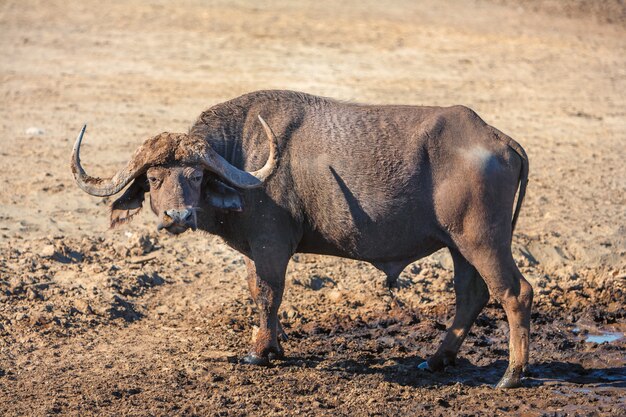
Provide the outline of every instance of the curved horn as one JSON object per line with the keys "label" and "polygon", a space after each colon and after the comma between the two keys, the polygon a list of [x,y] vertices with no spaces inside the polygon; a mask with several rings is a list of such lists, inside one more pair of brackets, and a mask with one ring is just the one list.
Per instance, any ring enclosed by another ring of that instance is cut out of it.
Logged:
{"label": "curved horn", "polygon": [[96,196],[103,197],[109,196],[117,193],[123,189],[126,185],[140,174],[141,170],[134,167],[134,156],[128,163],[126,167],[119,171],[112,178],[104,179],[90,176],[86,174],[80,163],[80,147],[86,128],[85,124],[79,134],[74,145],[71,160],[71,169],[77,184],[81,189],[89,194]]}
{"label": "curved horn", "polygon": [[205,156],[203,162],[207,169],[219,175],[225,180],[238,188],[247,189],[257,188],[263,185],[266,180],[274,173],[278,165],[278,150],[277,140],[271,129],[259,114],[258,118],[269,140],[269,156],[264,166],[260,169],[256,171],[250,172],[238,169],[227,161],[220,155],[215,152]]}

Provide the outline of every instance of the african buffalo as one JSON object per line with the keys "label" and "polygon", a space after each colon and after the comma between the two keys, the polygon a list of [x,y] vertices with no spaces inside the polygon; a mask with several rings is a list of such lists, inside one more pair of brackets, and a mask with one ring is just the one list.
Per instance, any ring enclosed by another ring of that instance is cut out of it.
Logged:
{"label": "african buffalo", "polygon": [[150,192],[150,206],[159,219],[158,227],[175,234],[197,228],[221,236],[227,244],[244,255],[251,294],[260,311],[260,328],[245,362],[262,365],[283,354],[278,335],[282,331],[277,316],[284,290],[286,266],[294,252],[325,254],[366,261],[385,272],[391,284],[408,264],[447,246],[454,262],[454,284],[457,301],[455,318],[437,352],[419,367],[435,371],[453,363],[464,338],[491,295],[504,306],[510,329],[510,362],[497,387],[518,387],[528,360],[530,319],[533,289],[518,270],[511,253],[512,235],[525,192],[528,176],[528,159],[520,144],[483,121],[475,112],[463,106],[437,107],[353,104],[291,91],[257,91],[214,106],[202,113],[188,133],[163,133],[144,141],[125,167],[109,179],[88,176],[80,165],[79,150],[85,127],[80,133],[73,149],[71,165],[78,186],[93,196],[111,196],[131,184],[111,206],[111,226],[126,222],[141,209],[145,193]]}

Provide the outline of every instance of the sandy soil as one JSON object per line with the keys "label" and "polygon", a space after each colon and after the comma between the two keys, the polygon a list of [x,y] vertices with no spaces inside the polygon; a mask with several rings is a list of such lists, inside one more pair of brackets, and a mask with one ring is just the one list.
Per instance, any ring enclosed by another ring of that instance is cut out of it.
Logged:
{"label": "sandy soil", "polygon": [[[558,1],[512,8],[507,1],[413,1],[296,2],[186,1],[175,7],[169,2],[13,1],[0,1],[0,156],[0,415],[401,415],[623,415],[626,405],[626,95],[626,34],[619,2],[606,2],[619,13],[595,5],[590,15],[569,1],[567,13],[554,10]],[[105,176],[120,167],[139,143],[160,131],[185,131],[199,113],[211,105],[249,91],[268,88],[292,89],[361,102],[472,106],[487,121],[521,142],[531,158],[531,183],[514,242],[516,260],[536,291],[532,336],[531,369],[524,388],[502,392],[491,388],[506,367],[508,330],[501,307],[493,302],[482,314],[461,351],[460,364],[437,375],[418,373],[416,365],[435,350],[454,311],[450,258],[443,252],[409,266],[402,275],[397,304],[383,290],[384,276],[365,263],[300,254],[291,262],[282,317],[291,339],[285,345],[289,358],[266,370],[236,363],[247,349],[254,325],[254,308],[246,290],[242,257],[212,236],[188,233],[176,238],[157,234],[151,213],[145,212],[131,225],[107,231],[107,201],[85,195],[73,184],[68,164],[72,141],[83,123],[90,123],[82,160],[89,172]],[[604,334],[622,339],[602,344],[587,336]]]}

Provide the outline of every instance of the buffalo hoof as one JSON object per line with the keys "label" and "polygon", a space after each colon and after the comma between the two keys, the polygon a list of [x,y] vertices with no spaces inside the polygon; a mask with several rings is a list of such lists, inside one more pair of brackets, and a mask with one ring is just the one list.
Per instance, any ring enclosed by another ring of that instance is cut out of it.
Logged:
{"label": "buffalo hoof", "polygon": [[498,388],[506,388],[504,389],[513,388],[517,388],[522,386],[521,379],[521,371],[511,371],[507,369],[504,375],[495,387]]}
{"label": "buffalo hoof", "polygon": [[427,361],[422,362],[418,367],[419,369],[424,370],[431,372],[436,372],[443,371],[446,367],[455,365],[456,361],[454,357],[450,356],[437,356],[435,355]]}
{"label": "buffalo hoof", "polygon": [[260,366],[266,366],[264,367],[270,366],[270,358],[268,357],[264,357],[256,355],[251,353],[247,355],[241,359],[241,363],[246,364]]}
{"label": "buffalo hoof", "polygon": [[284,358],[284,354],[281,350],[280,352],[270,352],[268,355],[269,360],[283,360]]}

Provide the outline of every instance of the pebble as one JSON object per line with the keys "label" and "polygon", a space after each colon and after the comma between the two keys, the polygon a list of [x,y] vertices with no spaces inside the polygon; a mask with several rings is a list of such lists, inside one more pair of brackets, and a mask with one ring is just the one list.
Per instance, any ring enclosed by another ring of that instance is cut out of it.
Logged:
{"label": "pebble", "polygon": [[9,290],[14,294],[18,294],[22,292],[23,290],[24,285],[24,281],[19,277],[14,276],[10,278],[9,283]]}
{"label": "pebble", "polygon": [[88,302],[84,300],[80,299],[79,299],[75,301],[74,306],[75,309],[84,314],[89,314],[93,311],[92,310]]}
{"label": "pebble", "polygon": [[283,318],[292,320],[298,317],[299,315],[299,313],[297,309],[292,306],[289,306],[284,310],[282,316],[284,317]]}
{"label": "pebble", "polygon": [[385,336],[378,338],[377,341],[380,344],[386,347],[392,347],[395,345],[395,341],[394,338],[386,336]]}
{"label": "pebble", "polygon": [[335,289],[335,290],[330,291],[328,294],[328,299],[331,301],[336,303],[337,302],[341,301],[343,298],[343,293],[340,291]]}
{"label": "pebble", "polygon": [[30,288],[26,291],[26,293],[27,299],[31,301],[32,301],[38,298],[38,294],[37,293],[34,289]]}
{"label": "pebble", "polygon": [[20,321],[24,320],[28,318],[28,315],[25,313],[16,313],[14,317],[14,320],[19,322]]}
{"label": "pebble", "polygon": [[40,253],[41,256],[43,257],[47,257],[49,258],[55,255],[56,251],[55,246],[50,244],[43,247]]}
{"label": "pebble", "polygon": [[39,136],[44,134],[45,132],[44,130],[38,127],[30,127],[26,129],[25,134],[31,136]]}
{"label": "pebble", "polygon": [[50,323],[52,320],[52,318],[47,316],[47,315],[40,313],[41,314],[36,314],[30,318],[30,324],[33,325],[44,325]]}

